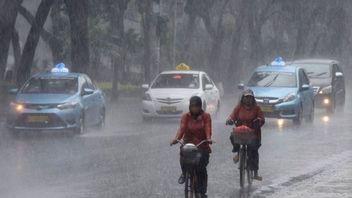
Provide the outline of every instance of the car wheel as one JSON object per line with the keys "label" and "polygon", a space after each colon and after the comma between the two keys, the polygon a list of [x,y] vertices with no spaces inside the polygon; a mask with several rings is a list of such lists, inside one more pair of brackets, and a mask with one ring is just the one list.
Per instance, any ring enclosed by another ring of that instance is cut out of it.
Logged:
{"label": "car wheel", "polygon": [[103,109],[102,108],[100,115],[100,120],[97,126],[97,128],[103,130],[105,127],[105,116],[106,118],[105,114],[105,110]]}
{"label": "car wheel", "polygon": [[150,122],[154,119],[152,117],[144,116],[143,117],[143,122]]}
{"label": "car wheel", "polygon": [[85,131],[84,117],[82,115],[79,120],[79,126],[75,129],[75,133],[78,134],[83,134]]}
{"label": "car wheel", "polygon": [[302,107],[301,107],[299,112],[298,113],[297,117],[293,119],[293,124],[299,126],[297,125],[301,125],[302,121],[302,115],[303,117],[302,113],[303,115],[302,111]]}
{"label": "car wheel", "polygon": [[309,123],[313,123],[314,121],[315,114],[315,110],[314,105],[313,105],[312,109],[309,115],[307,116],[306,121],[307,122]]}
{"label": "car wheel", "polygon": [[336,101],[335,96],[331,98],[331,105],[326,109],[327,113],[333,114],[335,112],[336,106]]}

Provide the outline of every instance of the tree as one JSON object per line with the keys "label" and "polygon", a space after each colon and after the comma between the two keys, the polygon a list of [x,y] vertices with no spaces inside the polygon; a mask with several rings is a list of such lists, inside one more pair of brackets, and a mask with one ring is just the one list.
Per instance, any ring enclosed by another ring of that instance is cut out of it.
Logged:
{"label": "tree", "polygon": [[18,9],[21,4],[23,0],[0,0],[0,77],[3,78],[6,67],[9,49],[11,39],[13,35],[14,27],[17,15]]}
{"label": "tree", "polygon": [[88,69],[90,65],[90,52],[89,45],[88,22],[88,1],[65,0],[65,5],[66,3],[70,23],[71,45],[71,59],[72,63],[71,70],[74,72],[87,73]]}
{"label": "tree", "polygon": [[52,5],[53,4],[55,0],[42,0],[39,6],[32,26],[27,37],[23,50],[17,73],[17,83],[18,85],[22,85],[29,77],[33,61],[34,56],[36,49],[43,27],[44,24],[47,18]]}

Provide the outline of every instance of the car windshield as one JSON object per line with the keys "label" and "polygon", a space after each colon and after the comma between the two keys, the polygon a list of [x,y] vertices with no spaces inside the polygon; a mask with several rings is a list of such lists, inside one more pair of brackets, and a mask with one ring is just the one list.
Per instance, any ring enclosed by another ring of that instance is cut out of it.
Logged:
{"label": "car windshield", "polygon": [[331,77],[331,72],[330,65],[326,64],[296,64],[307,71],[306,72],[309,78],[327,78]]}
{"label": "car windshield", "polygon": [[291,72],[282,72],[262,71],[258,71],[253,74],[248,83],[248,86],[253,87],[296,87],[296,77],[295,73]]}
{"label": "car windshield", "polygon": [[32,78],[25,84],[21,92],[22,93],[27,94],[31,93],[44,94],[74,94],[78,92],[78,82],[77,78]]}
{"label": "car windshield", "polygon": [[153,84],[151,88],[181,88],[194,89],[198,89],[200,85],[199,84],[199,75],[197,74],[182,74],[178,73],[180,74],[162,74],[158,76],[158,77]]}

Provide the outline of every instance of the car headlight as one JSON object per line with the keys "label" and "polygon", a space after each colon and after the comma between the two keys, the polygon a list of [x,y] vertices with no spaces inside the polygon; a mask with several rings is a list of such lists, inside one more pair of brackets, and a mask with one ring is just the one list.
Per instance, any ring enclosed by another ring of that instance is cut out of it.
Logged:
{"label": "car headlight", "polygon": [[322,88],[319,92],[319,94],[330,94],[332,91],[332,87],[330,84],[329,86]]}
{"label": "car headlight", "polygon": [[143,100],[150,101],[152,101],[152,99],[149,93],[145,93],[143,97]]}
{"label": "car headlight", "polygon": [[16,112],[20,112],[24,110],[25,106],[26,105],[14,102],[11,102],[10,104],[10,108],[16,111]]}
{"label": "car headlight", "polygon": [[285,102],[289,102],[295,100],[297,97],[296,93],[291,93],[286,96],[285,97],[283,100]]}
{"label": "car headlight", "polygon": [[79,106],[79,102],[75,101],[71,102],[69,102],[57,105],[57,108],[61,110],[66,109],[73,109]]}

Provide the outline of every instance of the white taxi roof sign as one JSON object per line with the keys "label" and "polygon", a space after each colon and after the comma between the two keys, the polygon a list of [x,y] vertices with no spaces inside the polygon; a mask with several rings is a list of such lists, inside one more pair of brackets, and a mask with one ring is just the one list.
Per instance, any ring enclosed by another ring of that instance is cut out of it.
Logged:
{"label": "white taxi roof sign", "polygon": [[191,67],[187,65],[184,63],[180,63],[180,64],[176,66],[176,70],[180,71],[191,70]]}

